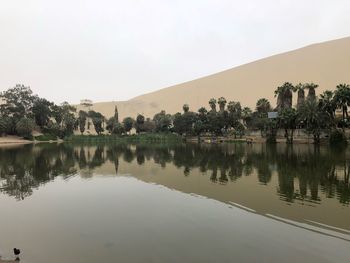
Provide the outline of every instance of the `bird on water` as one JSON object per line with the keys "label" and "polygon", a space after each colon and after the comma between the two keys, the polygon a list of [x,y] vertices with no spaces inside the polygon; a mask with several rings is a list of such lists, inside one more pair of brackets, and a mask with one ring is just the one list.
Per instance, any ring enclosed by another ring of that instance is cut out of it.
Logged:
{"label": "bird on water", "polygon": [[21,249],[15,248],[13,250],[14,254],[16,257],[16,261],[19,261],[20,260],[19,256],[21,251],[19,250]]}

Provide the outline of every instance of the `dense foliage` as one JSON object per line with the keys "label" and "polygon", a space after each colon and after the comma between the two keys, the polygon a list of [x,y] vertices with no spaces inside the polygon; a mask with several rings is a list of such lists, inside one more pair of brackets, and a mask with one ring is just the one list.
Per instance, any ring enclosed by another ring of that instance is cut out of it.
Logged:
{"label": "dense foliage", "polygon": [[[238,101],[227,101],[223,96],[217,99],[213,98],[208,101],[209,110],[202,106],[196,112],[191,110],[188,104],[183,104],[183,111],[172,115],[162,111],[158,113],[151,119],[139,114],[136,118],[126,117],[120,122],[118,118],[118,112],[116,107],[115,115],[107,120],[101,113],[91,110],[87,112],[81,110],[77,113],[76,108],[65,102],[59,105],[33,94],[30,88],[22,85],[18,85],[1,93],[0,98],[2,102],[0,106],[0,134],[16,134],[27,138],[31,138],[31,131],[37,129],[43,133],[62,138],[71,135],[76,131],[82,134],[90,133],[91,124],[98,135],[108,133],[116,135],[131,134],[133,129],[138,133],[174,133],[184,136],[228,136],[241,137],[247,131],[260,131],[261,135],[266,138],[268,142],[275,142],[278,130],[283,130],[287,143],[293,143],[295,129],[301,129],[313,137],[315,144],[320,142],[322,133],[327,133],[329,137],[335,130],[343,134],[345,138],[343,129],[349,127],[348,113],[347,109],[350,105],[350,86],[346,84],[341,84],[337,86],[334,92],[327,90],[317,97],[315,89],[319,86],[313,83],[299,84],[295,86],[291,83],[287,82],[276,89],[275,94],[277,98],[277,106],[273,109],[270,102],[265,98],[258,99],[254,110],[243,106]],[[294,108],[292,104],[293,92],[297,92],[297,102]],[[270,112],[275,112],[276,116],[268,118]],[[335,115],[337,108],[341,111],[340,116]]]}

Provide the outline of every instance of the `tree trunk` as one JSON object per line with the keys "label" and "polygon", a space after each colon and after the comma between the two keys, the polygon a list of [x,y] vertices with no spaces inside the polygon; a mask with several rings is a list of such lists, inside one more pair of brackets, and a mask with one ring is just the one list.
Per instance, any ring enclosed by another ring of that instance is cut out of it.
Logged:
{"label": "tree trunk", "polygon": [[298,108],[304,103],[305,99],[305,93],[303,89],[299,89],[301,90],[298,90],[297,107]]}

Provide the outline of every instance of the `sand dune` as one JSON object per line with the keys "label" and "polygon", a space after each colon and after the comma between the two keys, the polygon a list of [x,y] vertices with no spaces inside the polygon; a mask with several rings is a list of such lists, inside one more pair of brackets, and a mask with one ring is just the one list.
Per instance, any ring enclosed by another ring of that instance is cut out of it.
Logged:
{"label": "sand dune", "polygon": [[208,108],[208,100],[213,97],[216,98],[223,96],[228,100],[239,101],[245,106],[254,107],[257,100],[264,97],[270,100],[274,106],[275,100],[273,93],[276,87],[288,81],[296,84],[300,82],[313,82],[320,85],[316,93],[319,93],[326,89],[334,89],[337,84],[342,83],[350,83],[350,37],[346,38],[312,45],[296,50],[266,58],[215,74],[188,82],[163,89],[154,92],[139,96],[128,101],[118,102],[104,102],[94,104],[93,108],[98,111],[109,117],[114,113],[114,107],[117,103],[119,109],[120,117],[130,116],[134,117],[139,113],[143,114],[148,117],[152,117],[153,115],[161,110],[165,110],[170,113],[175,113],[182,110],[182,105],[187,102],[193,112],[203,105]]}

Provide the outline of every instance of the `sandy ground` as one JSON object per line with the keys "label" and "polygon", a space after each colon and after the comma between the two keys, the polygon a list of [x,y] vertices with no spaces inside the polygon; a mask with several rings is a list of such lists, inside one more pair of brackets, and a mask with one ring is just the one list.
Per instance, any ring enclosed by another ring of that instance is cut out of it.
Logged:
{"label": "sandy ground", "polygon": [[[9,146],[13,145],[24,144],[33,143],[32,141],[26,140],[20,137],[16,136],[6,136],[4,137],[0,137],[0,146]],[[0,262],[1,263],[1,260]]]}
{"label": "sandy ground", "polygon": [[[208,102],[210,98],[218,98],[222,96],[228,101],[240,101],[242,105],[250,107],[254,109],[257,100],[264,97],[270,100],[271,104],[275,106],[274,90],[287,81],[294,84],[312,82],[319,84],[319,88],[315,91],[319,94],[326,89],[335,89],[336,85],[343,83],[350,83],[350,37],[309,46],[296,50],[276,55],[205,77],[163,89],[147,94],[139,96],[128,101],[120,101],[95,103],[92,108],[100,112],[107,117],[111,117],[114,113],[114,106],[118,106],[120,119],[127,116],[136,117],[139,112],[147,117],[152,117],[161,110],[173,114],[177,112],[182,112],[182,107],[184,103],[188,103],[191,111],[197,111],[201,106],[205,106],[208,110]],[[119,98],[117,92],[113,94],[116,100]],[[293,95],[293,103],[296,103],[296,94]],[[83,109],[80,105],[78,109]]]}

